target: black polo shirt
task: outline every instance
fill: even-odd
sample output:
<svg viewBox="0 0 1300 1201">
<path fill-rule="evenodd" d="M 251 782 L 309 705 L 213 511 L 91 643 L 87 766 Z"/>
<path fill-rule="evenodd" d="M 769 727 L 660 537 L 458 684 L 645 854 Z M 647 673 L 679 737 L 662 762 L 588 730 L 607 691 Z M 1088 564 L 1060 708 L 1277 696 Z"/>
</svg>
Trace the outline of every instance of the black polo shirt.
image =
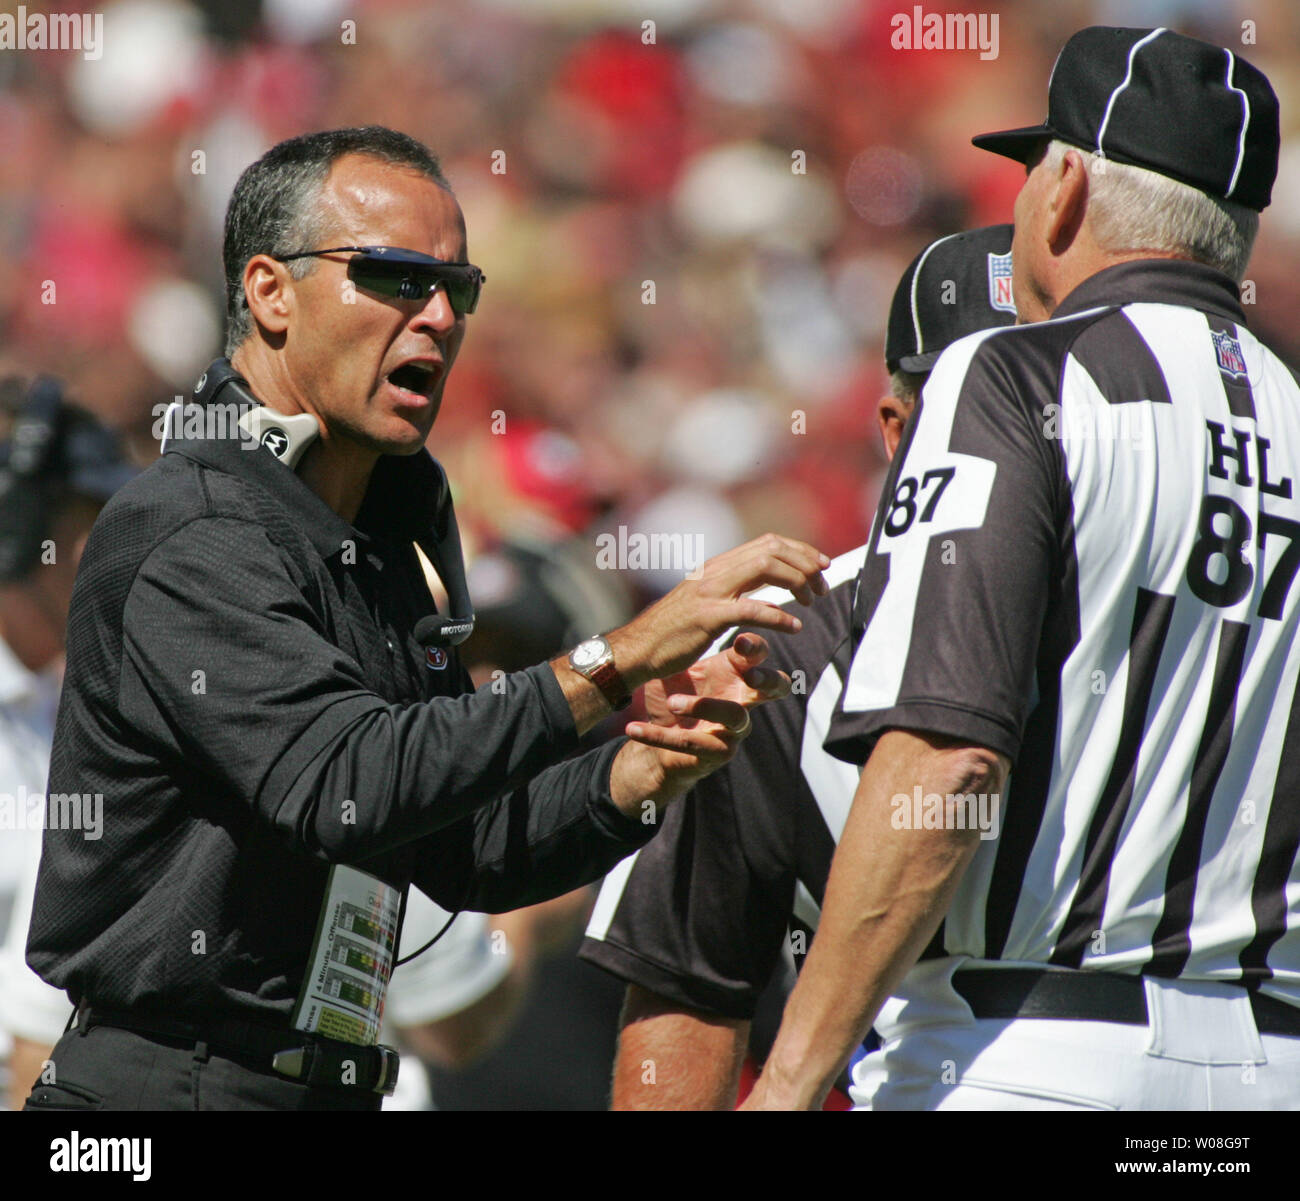
<svg viewBox="0 0 1300 1201">
<path fill-rule="evenodd" d="M 622 740 L 562 763 L 579 743 L 569 707 L 549 665 L 530 668 L 477 693 L 455 654 L 430 657 L 411 635 L 416 621 L 435 609 L 411 541 L 432 518 L 442 480 L 427 453 L 379 459 L 355 527 L 342 520 L 270 452 L 236 439 L 181 439 L 108 503 L 88 539 L 71 604 L 67 669 L 51 756 L 50 794 L 103 794 L 102 835 L 79 829 L 47 829 L 27 949 L 30 966 L 73 998 L 187 1018 L 288 1016 L 302 980 L 331 863 L 350 863 L 399 888 L 413 882 L 444 908 L 501 911 L 546 899 L 593 880 L 650 837 L 655 828 L 622 816 L 608 796 L 609 768 Z"/>
</svg>

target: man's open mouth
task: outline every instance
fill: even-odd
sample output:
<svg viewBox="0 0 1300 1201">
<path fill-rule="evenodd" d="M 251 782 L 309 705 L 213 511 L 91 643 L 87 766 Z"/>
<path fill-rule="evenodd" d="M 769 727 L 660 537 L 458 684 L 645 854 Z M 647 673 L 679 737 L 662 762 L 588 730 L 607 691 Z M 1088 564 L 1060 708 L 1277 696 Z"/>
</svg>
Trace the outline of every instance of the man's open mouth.
<svg viewBox="0 0 1300 1201">
<path fill-rule="evenodd" d="M 390 372 L 387 377 L 388 381 L 401 390 L 426 398 L 430 396 L 439 376 L 434 364 L 414 363 L 404 364 Z"/>
</svg>

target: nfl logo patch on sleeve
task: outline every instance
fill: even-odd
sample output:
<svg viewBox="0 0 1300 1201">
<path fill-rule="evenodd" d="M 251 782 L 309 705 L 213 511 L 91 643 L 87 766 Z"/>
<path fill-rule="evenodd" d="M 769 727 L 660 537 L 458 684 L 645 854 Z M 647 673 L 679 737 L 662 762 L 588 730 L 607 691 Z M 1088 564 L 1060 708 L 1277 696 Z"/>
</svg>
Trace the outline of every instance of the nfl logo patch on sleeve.
<svg viewBox="0 0 1300 1201">
<path fill-rule="evenodd" d="M 1013 295 L 1012 280 L 1012 252 L 1001 255 L 989 252 L 988 260 L 989 303 L 993 309 L 1012 313 L 1016 312 Z"/>
</svg>

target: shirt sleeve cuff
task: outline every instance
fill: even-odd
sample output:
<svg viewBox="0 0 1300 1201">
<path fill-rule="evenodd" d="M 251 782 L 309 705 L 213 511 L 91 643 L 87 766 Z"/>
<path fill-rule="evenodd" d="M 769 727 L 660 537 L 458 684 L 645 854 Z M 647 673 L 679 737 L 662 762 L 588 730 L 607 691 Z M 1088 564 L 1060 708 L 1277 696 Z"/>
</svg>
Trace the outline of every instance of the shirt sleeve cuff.
<svg viewBox="0 0 1300 1201">
<path fill-rule="evenodd" d="M 935 734 L 960 740 L 971 746 L 983 747 L 1004 755 L 1014 763 L 1019 751 L 1021 739 L 1019 733 L 1010 729 L 1004 722 L 985 713 L 956 706 L 946 702 L 914 701 L 867 713 L 843 715 L 837 714 L 823 748 L 835 758 L 860 766 L 865 764 L 881 734 L 890 729 L 898 729 Z"/>
<path fill-rule="evenodd" d="M 603 760 L 597 763 L 592 772 L 588 803 L 588 811 L 592 821 L 599 829 L 613 840 L 626 843 L 632 850 L 645 844 L 657 833 L 660 823 L 656 820 L 644 820 L 626 815 L 611 799 L 610 780 L 613 763 L 623 745 L 629 740 L 625 737 L 618 737 L 599 749 Z M 657 818 L 659 805 L 655 804 L 653 809 L 643 810 L 653 818 Z"/>
<path fill-rule="evenodd" d="M 583 939 L 578 952 L 579 958 L 596 966 L 628 984 L 634 984 L 649 991 L 682 1008 L 699 1010 L 736 1020 L 752 1020 L 756 1008 L 758 993 L 749 988 L 731 990 L 648 959 L 625 947 L 606 939 L 596 939 L 588 936 Z"/>
<path fill-rule="evenodd" d="M 526 669 L 524 674 L 531 675 L 539 688 L 547 721 L 559 741 L 570 747 L 576 747 L 579 737 L 569 703 L 551 665 L 547 662 Z"/>
</svg>

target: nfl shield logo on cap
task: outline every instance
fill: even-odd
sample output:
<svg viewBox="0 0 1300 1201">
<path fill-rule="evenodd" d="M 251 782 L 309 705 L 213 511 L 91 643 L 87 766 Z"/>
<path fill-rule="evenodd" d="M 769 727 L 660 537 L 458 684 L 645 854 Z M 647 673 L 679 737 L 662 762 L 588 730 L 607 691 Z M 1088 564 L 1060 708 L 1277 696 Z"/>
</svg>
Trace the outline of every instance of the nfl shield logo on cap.
<svg viewBox="0 0 1300 1201">
<path fill-rule="evenodd" d="M 1247 370 L 1242 349 L 1238 340 L 1226 331 L 1211 331 L 1219 368 L 1223 372 L 1228 375 L 1246 377 Z"/>
<path fill-rule="evenodd" d="M 1016 314 L 1012 288 L 1012 253 L 1003 254 L 988 253 L 988 262 L 989 304 L 996 310 Z"/>
<path fill-rule="evenodd" d="M 972 333 L 994 327 L 1011 325 L 1016 321 L 1011 273 L 1013 228 L 1009 223 L 951 234 L 934 240 L 917 255 L 902 276 L 891 301 L 885 345 L 887 371 L 930 372 L 942 352 L 953 342 Z"/>
</svg>

